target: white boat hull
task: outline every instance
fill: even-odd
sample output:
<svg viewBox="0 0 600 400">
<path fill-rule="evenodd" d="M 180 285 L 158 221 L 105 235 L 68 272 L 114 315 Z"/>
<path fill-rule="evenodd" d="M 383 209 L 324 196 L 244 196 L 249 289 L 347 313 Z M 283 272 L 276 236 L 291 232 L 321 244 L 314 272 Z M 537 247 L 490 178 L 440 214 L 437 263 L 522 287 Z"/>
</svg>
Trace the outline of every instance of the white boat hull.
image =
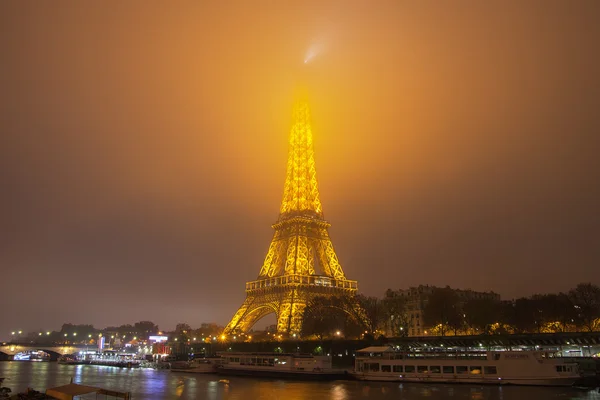
<svg viewBox="0 0 600 400">
<path fill-rule="evenodd" d="M 551 377 L 537 377 L 533 378 L 521 377 L 491 378 L 477 377 L 468 376 L 464 377 L 450 376 L 410 376 L 394 374 L 386 375 L 379 373 L 375 374 L 363 373 L 352 373 L 353 378 L 363 381 L 396 382 L 419 383 L 446 383 L 469 384 L 506 385 L 548 386 L 554 386 L 569 387 L 575 384 L 578 378 L 568 377 L 561 378 Z"/>
</svg>

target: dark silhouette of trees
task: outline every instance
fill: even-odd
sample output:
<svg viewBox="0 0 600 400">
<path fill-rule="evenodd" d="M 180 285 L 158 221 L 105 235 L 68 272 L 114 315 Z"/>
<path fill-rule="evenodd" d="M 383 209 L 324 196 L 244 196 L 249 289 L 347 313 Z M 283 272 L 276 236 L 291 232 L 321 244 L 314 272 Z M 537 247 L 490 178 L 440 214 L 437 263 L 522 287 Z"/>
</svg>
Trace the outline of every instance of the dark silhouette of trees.
<svg viewBox="0 0 600 400">
<path fill-rule="evenodd" d="M 386 324 L 389 328 L 390 332 L 393 337 L 399 337 L 408 335 L 409 317 L 406 308 L 407 306 L 405 298 L 401 296 L 396 292 L 388 289 L 384 297 L 382 307 L 383 305 L 383 312 L 385 320 L 384 328 Z"/>
<path fill-rule="evenodd" d="M 424 309 L 423 320 L 426 326 L 439 327 L 440 336 L 445 336 L 448 330 L 452 330 L 456 333 L 463 326 L 463 319 L 458 296 L 451 288 L 447 287 L 445 288 L 436 288 L 430 296 Z"/>
<path fill-rule="evenodd" d="M 492 330 L 492 325 L 499 323 L 501 319 L 500 315 L 501 311 L 500 303 L 498 301 L 488 298 L 473 298 L 467 300 L 462 307 L 463 315 L 466 326 L 470 329 L 471 333 L 484 333 L 489 334 Z"/>
<path fill-rule="evenodd" d="M 386 317 L 383 301 L 376 297 L 369 297 L 362 295 L 357 295 L 356 298 L 360 306 L 364 312 L 364 318 L 365 330 L 369 333 L 376 334 L 384 324 Z"/>
<path fill-rule="evenodd" d="M 575 310 L 575 318 L 577 322 L 587 330 L 591 332 L 599 328 L 597 320 L 600 318 L 600 287 L 590 283 L 580 283 L 573 289 L 569 291 L 569 297 Z"/>
<path fill-rule="evenodd" d="M 157 334 L 159 331 L 159 327 L 151 321 L 139 321 L 141 322 L 136 322 L 133 326 L 133 328 L 137 333 L 138 336 L 148 336 L 153 334 Z"/>
<path fill-rule="evenodd" d="M 304 311 L 304 315 L 301 334 L 304 338 L 313 336 L 320 341 L 324 340 L 327 337 L 334 336 L 336 332 L 340 331 L 347 325 L 349 315 L 344 311 L 345 303 L 345 299 L 338 297 L 333 297 L 317 296 L 311 300 Z"/>
<path fill-rule="evenodd" d="M 181 334 L 186 334 L 192 331 L 192 329 L 189 324 L 185 323 L 178 323 L 176 326 L 175 331 L 176 333 Z"/>
</svg>

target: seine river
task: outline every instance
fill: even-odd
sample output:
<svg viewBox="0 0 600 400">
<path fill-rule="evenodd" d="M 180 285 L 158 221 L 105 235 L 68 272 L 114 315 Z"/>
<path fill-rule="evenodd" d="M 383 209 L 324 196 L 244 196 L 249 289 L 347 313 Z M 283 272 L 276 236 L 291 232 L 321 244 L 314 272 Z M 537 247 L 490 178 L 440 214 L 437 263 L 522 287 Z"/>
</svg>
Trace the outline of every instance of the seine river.
<svg viewBox="0 0 600 400">
<path fill-rule="evenodd" d="M 202 399 L 215 400 L 219 399 L 242 400 L 262 399 L 269 400 L 307 400 L 330 399 L 335 400 L 358 399 L 399 399 L 403 400 L 424 399 L 520 400 L 575 399 L 600 399 L 600 393 L 593 391 L 585 391 L 567 388 L 513 387 L 425 384 L 371 383 L 353 381 L 315 382 L 303 382 L 227 377 L 212 375 L 173 373 L 167 370 L 131 369 L 124 369 L 113 367 L 60 365 L 54 362 L 13 362 L 0 362 L 0 377 L 7 378 L 3 385 L 12 388 L 13 394 L 24 391 L 29 387 L 42 392 L 46 388 L 69 383 L 72 377 L 74 382 L 118 390 L 131 391 L 133 399 Z M 227 378 L 228 383 L 219 380 Z"/>
</svg>

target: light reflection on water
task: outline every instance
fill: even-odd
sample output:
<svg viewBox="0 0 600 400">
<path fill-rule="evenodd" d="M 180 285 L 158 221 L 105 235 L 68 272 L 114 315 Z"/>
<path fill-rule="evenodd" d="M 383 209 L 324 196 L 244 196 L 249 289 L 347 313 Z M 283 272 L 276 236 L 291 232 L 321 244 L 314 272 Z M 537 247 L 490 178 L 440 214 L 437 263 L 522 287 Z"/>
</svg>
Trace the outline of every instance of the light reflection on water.
<svg viewBox="0 0 600 400">
<path fill-rule="evenodd" d="M 71 366 L 54 363 L 12 362 L 0 362 L 0 377 L 7 378 L 4 385 L 12 389 L 14 393 L 23 392 L 29 387 L 42 391 L 49 387 L 57 386 L 69 383 L 72 377 L 74 382 L 118 390 L 130 391 L 134 400 L 151 399 L 172 399 L 247 400 L 257 399 L 262 400 L 316 400 L 323 399 L 340 400 L 363 399 L 387 399 L 414 400 L 427 398 L 432 399 L 473 400 L 519 400 L 542 399 L 579 400 L 600 400 L 600 394 L 593 391 L 585 391 L 563 388 L 509 387 L 430 384 L 406 384 L 346 381 L 324 382 L 301 382 L 230 377 L 225 378 L 215 375 L 201 375 L 178 373 L 163 370 L 133 369 L 122 369 L 113 367 L 91 366 Z"/>
</svg>

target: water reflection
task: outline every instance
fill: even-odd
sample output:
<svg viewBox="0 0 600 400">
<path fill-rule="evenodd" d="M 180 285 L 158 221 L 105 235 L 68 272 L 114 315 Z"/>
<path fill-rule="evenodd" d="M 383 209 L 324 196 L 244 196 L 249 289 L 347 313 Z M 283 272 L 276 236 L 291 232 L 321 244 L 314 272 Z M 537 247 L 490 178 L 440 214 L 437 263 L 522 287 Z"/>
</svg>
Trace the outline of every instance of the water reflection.
<svg viewBox="0 0 600 400">
<path fill-rule="evenodd" d="M 27 387 L 42 391 L 49 387 L 64 385 L 73 377 L 75 382 L 112 389 L 130 391 L 135 400 L 147 399 L 152 400 L 175 399 L 242 400 L 262 399 L 311 400 L 329 399 L 334 400 L 365 399 L 378 400 L 382 399 L 415 400 L 426 398 L 442 399 L 499 400 L 521 400 L 559 398 L 566 400 L 600 400 L 600 394 L 592 391 L 581 391 L 565 388 L 507 387 L 429 384 L 386 383 L 349 381 L 323 382 L 296 382 L 276 380 L 264 380 L 248 378 L 224 378 L 213 375 L 178 374 L 163 370 L 129 369 L 121 369 L 113 367 L 59 365 L 55 363 L 11 362 L 0 362 L 0 375 L 8 379 L 3 383 L 16 393 L 25 391 Z"/>
<path fill-rule="evenodd" d="M 334 385 L 331 389 L 331 394 L 330 398 L 333 400 L 344 400 L 348 399 L 348 393 L 346 387 L 342 384 L 334 384 Z"/>
<path fill-rule="evenodd" d="M 483 400 L 484 397 L 482 392 L 481 389 L 476 388 L 472 388 L 471 391 L 471 395 L 470 399 L 473 400 Z"/>
</svg>

